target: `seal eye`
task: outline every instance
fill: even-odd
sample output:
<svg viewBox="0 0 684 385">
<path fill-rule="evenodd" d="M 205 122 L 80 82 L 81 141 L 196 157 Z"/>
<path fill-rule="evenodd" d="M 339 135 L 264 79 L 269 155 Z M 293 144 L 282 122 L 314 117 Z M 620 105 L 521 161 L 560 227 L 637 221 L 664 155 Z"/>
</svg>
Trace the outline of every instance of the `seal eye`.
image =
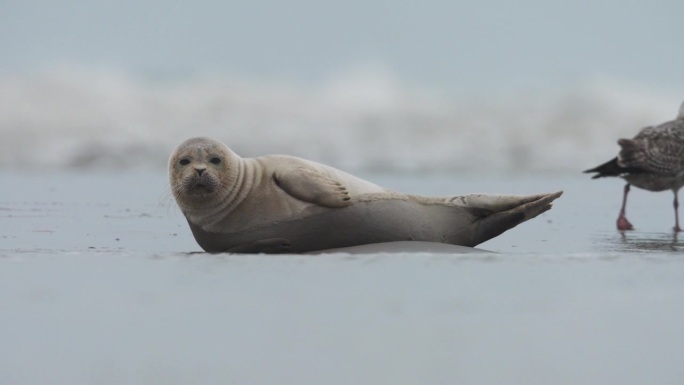
<svg viewBox="0 0 684 385">
<path fill-rule="evenodd" d="M 214 157 L 210 159 L 210 161 L 212 164 L 219 165 L 217 164 L 221 163 L 221 159 L 217 157 Z"/>
<path fill-rule="evenodd" d="M 190 160 L 186 158 L 184 158 L 180 160 L 179 163 L 184 166 L 190 164 Z"/>
</svg>

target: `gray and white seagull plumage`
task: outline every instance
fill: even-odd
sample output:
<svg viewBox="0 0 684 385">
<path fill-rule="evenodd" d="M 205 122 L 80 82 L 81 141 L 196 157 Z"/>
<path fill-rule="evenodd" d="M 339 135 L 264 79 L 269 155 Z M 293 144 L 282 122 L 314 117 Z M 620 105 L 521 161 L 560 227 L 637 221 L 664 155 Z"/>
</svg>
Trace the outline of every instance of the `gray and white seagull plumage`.
<svg viewBox="0 0 684 385">
<path fill-rule="evenodd" d="M 657 125 L 644 128 L 632 139 L 619 139 L 618 143 L 621 149 L 617 157 L 597 167 L 584 171 L 586 173 L 597 173 L 591 179 L 610 176 L 621 177 L 627 182 L 624 189 L 622 206 L 617 221 L 617 230 L 632 230 L 633 226 L 626 218 L 625 210 L 627 197 L 631 185 L 650 191 L 657 191 L 672 190 L 674 194 L 674 205 L 675 221 L 674 231 L 678 232 L 682 231 L 679 224 L 678 213 L 678 191 L 684 184 L 684 103 L 681 104 L 677 119 Z"/>
</svg>

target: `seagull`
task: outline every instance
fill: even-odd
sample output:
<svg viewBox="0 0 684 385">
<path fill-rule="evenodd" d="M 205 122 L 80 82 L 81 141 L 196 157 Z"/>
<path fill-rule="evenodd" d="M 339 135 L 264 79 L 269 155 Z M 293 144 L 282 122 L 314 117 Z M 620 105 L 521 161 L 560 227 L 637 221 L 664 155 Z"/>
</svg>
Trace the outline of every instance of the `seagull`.
<svg viewBox="0 0 684 385">
<path fill-rule="evenodd" d="M 631 185 L 649 191 L 658 191 L 671 190 L 674 194 L 674 207 L 675 221 L 674 232 L 681 232 L 678 213 L 678 191 L 684 184 L 684 103 L 681 104 L 677 118 L 659 125 L 644 127 L 633 139 L 619 139 L 617 143 L 621 148 L 619 154 L 611 160 L 594 168 L 583 171 L 587 173 L 596 173 L 591 179 L 606 177 L 622 177 L 627 183 L 624 187 L 622 206 L 617 221 L 617 229 L 621 231 L 633 229 L 633 225 L 627 220 L 625 211 L 627 198 Z"/>
</svg>

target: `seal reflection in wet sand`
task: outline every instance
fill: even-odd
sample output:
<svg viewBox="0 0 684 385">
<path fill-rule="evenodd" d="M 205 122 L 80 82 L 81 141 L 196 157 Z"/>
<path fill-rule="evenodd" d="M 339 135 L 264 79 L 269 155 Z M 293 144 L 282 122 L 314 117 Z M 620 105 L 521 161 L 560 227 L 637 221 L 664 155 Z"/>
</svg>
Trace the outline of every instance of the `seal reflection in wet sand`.
<svg viewBox="0 0 684 385">
<path fill-rule="evenodd" d="M 191 138 L 180 144 L 169 159 L 169 175 L 172 194 L 184 215 L 197 242 L 206 252 L 257 253 L 299 253 L 385 242 L 408 241 L 435 242 L 472 247 L 499 235 L 509 229 L 550 209 L 552 203 L 562 192 L 527 195 L 500 195 L 474 194 L 446 197 L 430 197 L 397 193 L 331 167 L 292 156 L 274 155 L 243 159 L 221 142 L 210 138 Z"/>
</svg>

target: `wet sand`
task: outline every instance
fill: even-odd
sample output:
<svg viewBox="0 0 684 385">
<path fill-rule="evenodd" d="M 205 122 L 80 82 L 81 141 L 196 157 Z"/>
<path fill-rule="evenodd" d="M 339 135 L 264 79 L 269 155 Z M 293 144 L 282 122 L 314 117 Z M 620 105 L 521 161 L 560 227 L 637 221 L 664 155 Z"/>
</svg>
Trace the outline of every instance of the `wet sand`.
<svg viewBox="0 0 684 385">
<path fill-rule="evenodd" d="M 92 253 L 141 252 L 155 254 L 201 252 L 169 193 L 164 172 L 134 173 L 60 173 L 48 175 L 4 173 L 0 174 L 3 182 L 0 192 L 0 221 L 2 228 L 0 255 L 14 255 L 24 253 L 88 252 Z M 522 174 L 518 175 L 440 175 L 412 176 L 364 175 L 368 179 L 399 191 L 429 195 L 454 195 L 476 192 L 523 194 L 564 190 L 564 195 L 555 202 L 552 210 L 483 244 L 479 248 L 502 253 L 542 253 L 550 255 L 588 254 L 600 257 L 617 253 L 666 252 L 682 250 L 684 244 L 671 230 L 674 223 L 671 192 L 652 193 L 632 188 L 627 215 L 635 226 L 635 231 L 621 233 L 615 230 L 615 221 L 621 200 L 623 183 L 616 179 L 591 180 L 585 175 Z"/>
<path fill-rule="evenodd" d="M 420 253 L 306 256 L 219 256 L 200 253 L 184 220 L 168 195 L 164 173 L 35 175 L 4 173 L 0 193 L 0 303 L 4 320 L 0 333 L 0 375 L 5 383 L 20 384 L 183 384 L 348 383 L 607 384 L 676 384 L 684 382 L 684 333 L 680 325 L 684 310 L 684 264 L 681 241 L 673 235 L 672 198 L 669 192 L 654 194 L 633 189 L 627 214 L 637 230 L 620 235 L 614 226 L 623 184 L 618 180 L 592 181 L 582 175 L 443 175 L 412 177 L 366 176 L 373 181 L 406 192 L 438 195 L 474 192 L 519 193 L 566 190 L 551 211 L 479 246 L 493 253 L 453 254 Z"/>
</svg>

